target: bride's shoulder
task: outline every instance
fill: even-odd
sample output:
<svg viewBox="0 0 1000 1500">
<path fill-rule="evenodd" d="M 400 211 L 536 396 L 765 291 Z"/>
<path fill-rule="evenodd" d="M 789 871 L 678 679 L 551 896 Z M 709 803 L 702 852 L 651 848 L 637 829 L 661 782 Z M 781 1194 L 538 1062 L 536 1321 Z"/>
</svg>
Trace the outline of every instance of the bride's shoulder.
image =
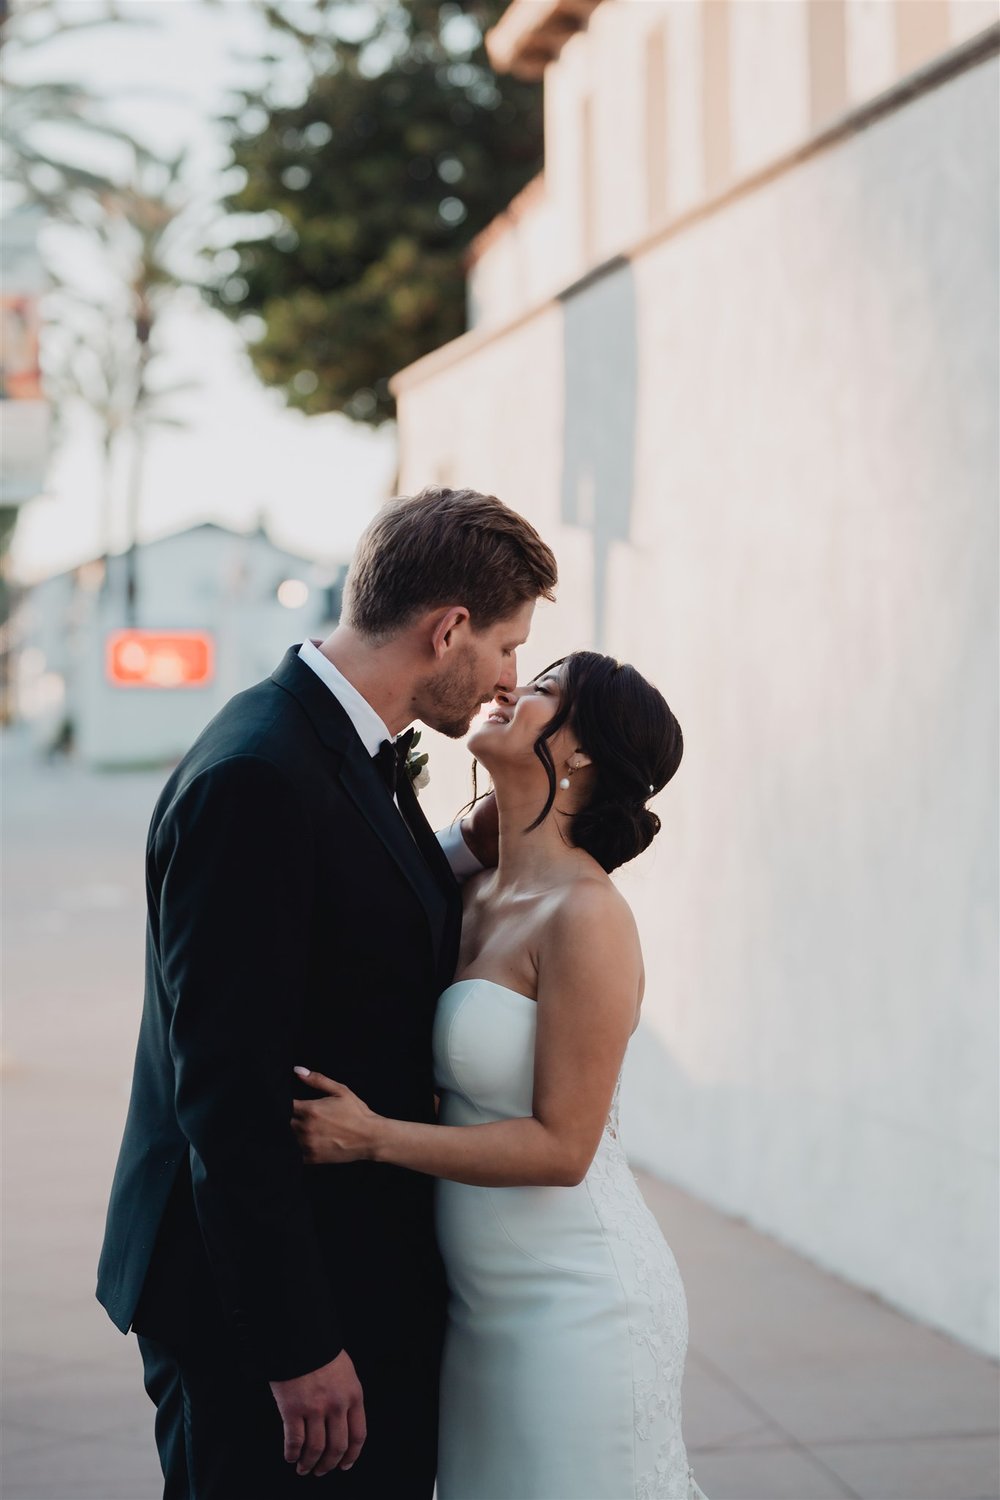
<svg viewBox="0 0 1000 1500">
<path fill-rule="evenodd" d="M 633 913 L 626 900 L 607 878 L 587 877 L 569 883 L 553 905 L 539 936 L 539 970 L 540 982 L 539 994 L 564 991 L 573 996 L 576 1007 L 590 998 L 603 1012 L 616 995 L 632 1025 L 643 986 L 643 965 L 639 937 Z"/>
<path fill-rule="evenodd" d="M 586 937 L 592 944 L 595 934 L 599 934 L 605 942 L 631 948 L 638 945 L 638 931 L 632 910 L 625 898 L 606 875 L 588 873 L 566 884 L 555 896 L 548 925 L 551 937 L 556 942 L 574 942 Z"/>
</svg>

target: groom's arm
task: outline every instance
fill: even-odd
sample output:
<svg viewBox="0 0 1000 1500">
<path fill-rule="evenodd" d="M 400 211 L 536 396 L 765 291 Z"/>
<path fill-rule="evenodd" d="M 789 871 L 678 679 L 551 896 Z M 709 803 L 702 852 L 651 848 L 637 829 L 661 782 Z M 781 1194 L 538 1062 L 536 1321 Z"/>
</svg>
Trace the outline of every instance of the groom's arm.
<svg viewBox="0 0 1000 1500">
<path fill-rule="evenodd" d="M 304 1189 L 302 1160 L 288 1126 L 291 1103 L 289 1076 L 303 995 L 313 893 L 313 835 L 298 795 L 273 766 L 255 757 L 235 757 L 200 774 L 168 811 L 156 836 L 156 862 L 160 872 L 159 943 L 172 1010 L 170 1033 L 177 1117 L 190 1145 L 192 1180 L 200 1227 L 226 1311 L 263 1376 L 274 1382 L 296 1377 L 329 1364 L 342 1350 L 341 1328 Z"/>
<path fill-rule="evenodd" d="M 437 833 L 437 838 L 457 880 L 464 881 L 486 868 L 496 868 L 499 856 L 499 828 L 495 794 L 491 792 L 477 802 L 470 813 L 456 823 Z"/>
</svg>

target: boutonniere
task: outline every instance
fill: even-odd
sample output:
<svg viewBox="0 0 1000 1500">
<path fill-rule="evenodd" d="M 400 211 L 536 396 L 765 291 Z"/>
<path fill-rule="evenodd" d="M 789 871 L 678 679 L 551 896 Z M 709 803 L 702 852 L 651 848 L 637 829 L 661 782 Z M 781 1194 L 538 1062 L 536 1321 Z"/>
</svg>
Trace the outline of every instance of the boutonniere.
<svg viewBox="0 0 1000 1500">
<path fill-rule="evenodd" d="M 420 754 L 417 750 L 421 735 L 419 730 L 414 732 L 406 760 L 406 771 L 410 779 L 412 787 L 417 794 L 429 784 L 429 776 L 428 765 L 429 757 L 427 753 Z"/>
</svg>

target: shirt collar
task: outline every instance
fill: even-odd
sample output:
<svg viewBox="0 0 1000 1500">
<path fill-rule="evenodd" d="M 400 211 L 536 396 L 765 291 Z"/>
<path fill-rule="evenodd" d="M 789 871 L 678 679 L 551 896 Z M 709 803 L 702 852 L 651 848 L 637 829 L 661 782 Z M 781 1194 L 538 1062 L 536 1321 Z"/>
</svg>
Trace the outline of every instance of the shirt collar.
<svg viewBox="0 0 1000 1500">
<path fill-rule="evenodd" d="M 298 656 L 326 685 L 344 709 L 369 754 L 375 756 L 384 740 L 395 742 L 396 736 L 390 734 L 381 718 L 362 695 L 310 639 L 302 643 Z"/>
</svg>

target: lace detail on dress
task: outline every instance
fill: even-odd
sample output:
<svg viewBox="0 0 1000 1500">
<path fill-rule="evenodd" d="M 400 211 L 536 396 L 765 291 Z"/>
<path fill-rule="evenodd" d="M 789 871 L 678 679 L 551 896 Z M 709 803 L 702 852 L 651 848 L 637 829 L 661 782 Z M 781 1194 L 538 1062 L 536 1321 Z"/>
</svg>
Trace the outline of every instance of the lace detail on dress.
<svg viewBox="0 0 1000 1500">
<path fill-rule="evenodd" d="M 620 1127 L 619 1118 L 619 1111 L 622 1076 L 618 1076 L 614 1090 L 607 1120 L 604 1129 L 603 1136 L 617 1142 L 619 1138 Z"/>
<path fill-rule="evenodd" d="M 691 1475 L 681 1434 L 681 1386 L 688 1339 L 687 1303 L 677 1264 L 631 1172 L 620 1137 L 619 1110 L 621 1080 L 619 1076 L 602 1138 L 586 1181 L 624 1286 L 639 1288 L 628 1304 L 633 1373 L 635 1500 L 706 1500 Z"/>
</svg>

